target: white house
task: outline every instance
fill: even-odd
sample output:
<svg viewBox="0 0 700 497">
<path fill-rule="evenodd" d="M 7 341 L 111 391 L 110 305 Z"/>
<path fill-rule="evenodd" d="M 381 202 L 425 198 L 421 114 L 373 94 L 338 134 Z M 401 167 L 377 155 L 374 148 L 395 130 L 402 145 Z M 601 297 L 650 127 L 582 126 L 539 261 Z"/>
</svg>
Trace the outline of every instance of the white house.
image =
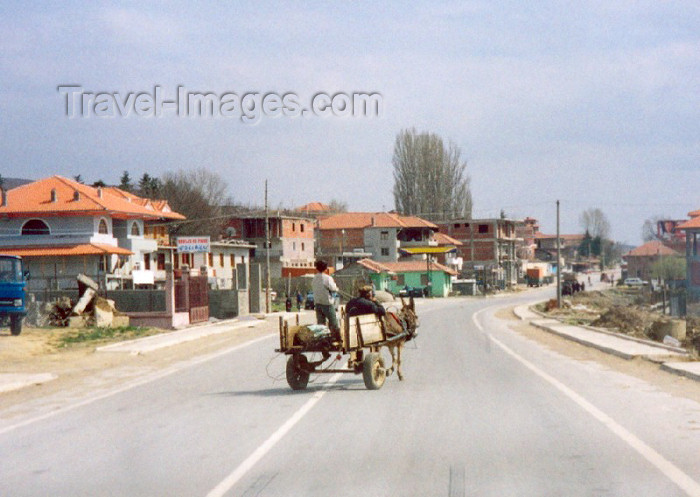
<svg viewBox="0 0 700 497">
<path fill-rule="evenodd" d="M 77 274 L 82 273 L 104 283 L 114 283 L 114 278 L 130 277 L 133 269 L 145 269 L 146 262 L 158 249 L 157 241 L 145 235 L 146 225 L 156 221 L 185 219 L 182 215 L 174 212 L 164 203 L 139 198 L 115 188 L 99 188 L 88 186 L 60 176 L 53 176 L 1 192 L 0 209 L 0 253 L 21 255 L 32 276 L 30 290 L 74 288 Z"/>
</svg>

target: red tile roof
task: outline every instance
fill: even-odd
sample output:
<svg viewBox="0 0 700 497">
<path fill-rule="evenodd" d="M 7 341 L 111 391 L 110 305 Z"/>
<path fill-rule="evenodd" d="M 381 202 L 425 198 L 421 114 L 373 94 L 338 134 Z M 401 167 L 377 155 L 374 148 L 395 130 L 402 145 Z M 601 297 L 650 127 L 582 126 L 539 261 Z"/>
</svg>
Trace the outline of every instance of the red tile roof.
<svg viewBox="0 0 700 497">
<path fill-rule="evenodd" d="M 438 232 L 433 235 L 435 239 L 439 245 L 451 245 L 460 246 L 464 244 L 456 239 L 449 236 L 449 235 L 442 233 Z"/>
<path fill-rule="evenodd" d="M 699 215 L 691 218 L 691 219 L 677 226 L 676 225 L 676 230 L 695 229 L 700 228 L 700 211 L 697 211 Z M 693 212 L 688 214 L 692 216 Z"/>
<path fill-rule="evenodd" d="M 181 214 L 173 212 L 165 201 L 153 201 L 139 197 L 114 187 L 95 188 L 60 176 L 54 176 L 7 190 L 7 205 L 0 207 L 0 216 L 23 217 L 30 215 L 73 215 L 107 213 L 114 217 L 132 217 L 148 219 L 186 219 Z M 55 192 L 55 201 L 52 201 L 52 192 Z"/>
<path fill-rule="evenodd" d="M 419 228 L 425 227 L 437 230 L 437 225 L 415 216 L 404 216 L 393 213 L 379 212 L 375 213 L 365 212 L 354 212 L 350 213 L 339 213 L 320 219 L 320 229 L 344 229 L 376 227 Z"/>
<path fill-rule="evenodd" d="M 24 246 L 18 247 L 0 247 L 0 252 L 4 255 L 16 255 L 24 257 L 55 256 L 103 255 L 109 254 L 122 255 L 132 255 L 133 252 L 120 247 L 104 244 L 89 243 L 87 244 L 65 245 Z"/>
<path fill-rule="evenodd" d="M 628 252 L 624 257 L 644 257 L 662 255 L 680 255 L 678 252 L 668 247 L 658 240 L 650 241 Z"/>
<path fill-rule="evenodd" d="M 425 272 L 427 268 L 427 261 L 414 260 L 391 262 L 379 262 L 368 259 L 361 259 L 358 263 L 375 272 L 382 272 L 384 271 L 392 273 L 413 272 Z M 442 271 L 452 275 L 457 275 L 457 272 L 441 264 L 434 262 L 430 262 L 430 271 Z"/>
<path fill-rule="evenodd" d="M 319 212 L 317 213 L 326 212 L 330 212 L 331 208 L 329 205 L 319 202 L 311 202 L 306 204 L 295 209 L 297 211 L 302 211 L 307 213 L 312 212 Z"/>
</svg>

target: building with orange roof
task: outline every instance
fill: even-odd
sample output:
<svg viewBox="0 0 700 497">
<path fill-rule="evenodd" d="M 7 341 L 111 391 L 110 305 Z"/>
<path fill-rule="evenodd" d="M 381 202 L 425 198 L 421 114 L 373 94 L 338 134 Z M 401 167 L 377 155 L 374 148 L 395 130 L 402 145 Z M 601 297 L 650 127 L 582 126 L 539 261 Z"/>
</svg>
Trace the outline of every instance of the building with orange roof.
<svg viewBox="0 0 700 497">
<path fill-rule="evenodd" d="M 377 290 L 385 290 L 397 295 L 407 287 L 421 290 L 426 295 L 437 297 L 447 297 L 452 289 L 452 277 L 457 276 L 458 272 L 448 267 L 438 263 L 418 260 L 410 260 L 390 262 L 379 262 L 368 259 L 362 259 L 356 264 L 366 270 L 370 279 Z"/>
<path fill-rule="evenodd" d="M 637 277 L 648 281 L 652 279 L 651 270 L 652 265 L 664 257 L 681 257 L 680 253 L 667 246 L 662 242 L 658 240 L 651 240 L 623 255 L 623 259 L 627 262 L 627 277 Z"/>
<path fill-rule="evenodd" d="M 370 254 L 374 261 L 393 262 L 399 260 L 401 248 L 421 246 L 437 246 L 433 234 L 439 230 L 436 224 L 414 216 L 405 216 L 392 212 L 348 212 L 334 214 L 320 219 L 318 227 L 318 256 L 341 265 L 353 258 L 353 254 Z"/>
<path fill-rule="evenodd" d="M 331 213 L 332 208 L 327 204 L 320 202 L 311 202 L 296 208 L 295 210 L 303 215 L 311 217 L 315 217 L 327 215 Z"/>
<path fill-rule="evenodd" d="M 266 219 L 264 215 L 256 214 L 233 216 L 226 223 L 227 238 L 247 240 L 255 245 L 253 262 L 265 264 L 268 252 L 270 257 L 270 274 L 273 278 L 302 276 L 315 273 L 315 260 L 314 251 L 315 237 L 314 233 L 316 221 L 304 216 L 291 216 L 280 214 L 269 214 L 268 223 L 270 246 L 266 248 Z"/>
<path fill-rule="evenodd" d="M 165 253 L 160 259 L 157 240 L 145 236 L 146 227 L 151 223 L 186 219 L 180 214 L 172 211 L 165 201 L 153 202 L 115 188 L 88 186 L 60 176 L 53 176 L 0 192 L 0 252 L 23 256 L 32 275 L 30 290 L 49 288 L 59 289 L 76 287 L 75 278 L 81 272 L 105 284 L 117 278 L 132 277 L 132 270 L 148 271 L 152 265 L 165 265 Z M 155 274 L 140 274 L 148 281 L 155 279 Z"/>
<path fill-rule="evenodd" d="M 676 230 L 681 230 L 685 233 L 686 280 L 689 296 L 694 302 L 700 299 L 700 209 L 689 213 L 691 219 L 683 223 L 676 226 Z"/>
</svg>

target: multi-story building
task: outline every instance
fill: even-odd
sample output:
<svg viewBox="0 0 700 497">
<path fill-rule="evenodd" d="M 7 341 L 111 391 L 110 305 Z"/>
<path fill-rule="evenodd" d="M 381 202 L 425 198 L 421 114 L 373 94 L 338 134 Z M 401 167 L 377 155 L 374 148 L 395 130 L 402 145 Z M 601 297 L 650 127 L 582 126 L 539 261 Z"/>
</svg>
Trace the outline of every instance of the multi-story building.
<svg viewBox="0 0 700 497">
<path fill-rule="evenodd" d="M 53 176 L 1 192 L 0 213 L 0 252 L 23 256 L 26 267 L 31 271 L 30 289 L 59 288 L 71 288 L 76 286 L 75 277 L 82 272 L 107 286 L 133 284 L 133 271 L 146 271 L 147 262 L 158 250 L 158 241 L 144 236 L 147 224 L 186 219 L 180 214 L 173 212 L 165 202 L 155 203 L 112 188 L 91 187 L 60 176 Z M 152 282 L 153 272 L 139 275 Z"/>
<path fill-rule="evenodd" d="M 492 219 L 456 219 L 449 222 L 440 224 L 440 231 L 462 243 L 457 249 L 463 263 L 462 272 L 475 274 L 486 281 L 490 281 L 498 286 L 505 287 L 516 284 L 520 275 L 521 269 L 516 252 L 516 245 L 523 240 L 517 236 L 516 228 L 523 221 L 499 218 Z"/>
<path fill-rule="evenodd" d="M 254 262 L 266 263 L 268 251 L 270 259 L 270 276 L 274 278 L 303 275 L 313 273 L 315 260 L 314 253 L 314 237 L 315 221 L 306 217 L 276 214 L 268 216 L 269 222 L 269 234 L 270 246 L 266 247 L 266 232 L 265 215 L 252 214 L 230 218 L 226 225 L 227 237 L 247 240 L 255 245 L 254 256 Z"/>
<path fill-rule="evenodd" d="M 394 213 L 379 212 L 375 213 L 359 212 L 333 214 L 319 220 L 318 237 L 318 256 L 333 262 L 343 259 L 347 262 L 354 262 L 350 260 L 354 253 L 358 255 L 357 260 L 370 255 L 372 260 L 388 262 L 397 261 L 401 256 L 400 248 L 424 246 L 438 246 L 433 235 L 437 230 L 437 225 L 415 216 L 404 216 Z"/>
</svg>

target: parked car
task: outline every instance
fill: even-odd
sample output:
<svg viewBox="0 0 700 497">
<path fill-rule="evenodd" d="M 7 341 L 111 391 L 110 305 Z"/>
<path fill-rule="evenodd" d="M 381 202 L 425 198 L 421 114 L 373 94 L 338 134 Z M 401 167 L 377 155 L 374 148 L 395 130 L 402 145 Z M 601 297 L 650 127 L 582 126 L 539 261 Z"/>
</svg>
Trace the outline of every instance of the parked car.
<svg viewBox="0 0 700 497">
<path fill-rule="evenodd" d="M 406 286 L 399 291 L 399 296 L 406 297 L 424 297 L 424 289 L 420 287 L 414 287 Z"/>
<path fill-rule="evenodd" d="M 629 286 L 641 286 L 648 285 L 648 281 L 644 281 L 640 278 L 632 277 L 634 278 L 626 278 L 623 283 L 624 285 Z"/>
</svg>

